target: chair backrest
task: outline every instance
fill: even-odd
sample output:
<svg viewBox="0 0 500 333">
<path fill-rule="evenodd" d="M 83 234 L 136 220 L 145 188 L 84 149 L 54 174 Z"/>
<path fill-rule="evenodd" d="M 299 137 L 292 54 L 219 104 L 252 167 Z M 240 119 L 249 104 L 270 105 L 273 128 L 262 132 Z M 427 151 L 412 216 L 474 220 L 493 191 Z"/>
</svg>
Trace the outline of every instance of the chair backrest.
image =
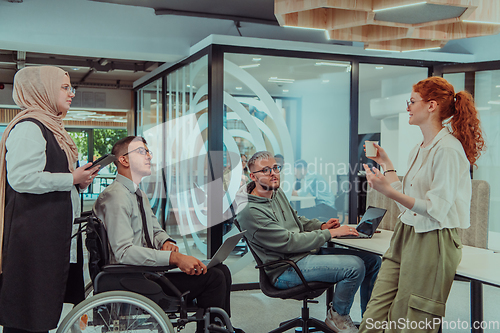
<svg viewBox="0 0 500 333">
<path fill-rule="evenodd" d="M 472 193 L 470 215 L 470 222 L 471 226 L 467 229 L 458 229 L 458 232 L 464 245 L 472 246 L 486 249 L 488 245 L 488 227 L 489 211 L 490 189 L 489 184 L 483 180 L 472 180 Z"/>
<path fill-rule="evenodd" d="M 96 217 L 92 214 L 87 217 L 86 234 L 86 238 L 85 242 L 87 249 L 89 252 L 89 258 L 88 263 L 89 271 L 92 281 L 94 281 L 95 277 L 101 272 L 103 267 L 109 264 L 110 255 L 108 245 L 108 239 L 105 227 L 101 220 Z"/>
</svg>

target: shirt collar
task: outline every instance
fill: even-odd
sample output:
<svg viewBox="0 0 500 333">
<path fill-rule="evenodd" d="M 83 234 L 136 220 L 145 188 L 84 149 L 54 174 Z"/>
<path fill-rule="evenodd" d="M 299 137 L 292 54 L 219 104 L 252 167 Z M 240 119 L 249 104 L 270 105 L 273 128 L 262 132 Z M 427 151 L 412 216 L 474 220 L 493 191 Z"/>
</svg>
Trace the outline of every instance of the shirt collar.
<svg viewBox="0 0 500 333">
<path fill-rule="evenodd" d="M 138 187 L 133 181 L 126 177 L 118 173 L 115 179 L 115 180 L 124 185 L 131 193 L 135 193 L 136 192 Z"/>
<path fill-rule="evenodd" d="M 441 139 L 447 135 L 451 134 L 448 128 L 446 126 L 442 128 L 434 138 L 430 145 L 422 149 L 427 149 L 429 150 L 435 146 Z"/>
</svg>

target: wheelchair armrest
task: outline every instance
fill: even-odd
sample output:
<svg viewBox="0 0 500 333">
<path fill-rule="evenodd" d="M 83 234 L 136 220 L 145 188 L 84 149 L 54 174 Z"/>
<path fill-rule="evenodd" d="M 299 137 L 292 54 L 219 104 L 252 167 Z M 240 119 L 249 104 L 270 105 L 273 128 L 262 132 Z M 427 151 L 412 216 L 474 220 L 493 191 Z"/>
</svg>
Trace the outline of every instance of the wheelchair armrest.
<svg viewBox="0 0 500 333">
<path fill-rule="evenodd" d="M 165 266 L 139 266 L 133 265 L 113 264 L 103 266 L 102 271 L 109 273 L 121 273 L 144 272 L 162 272 L 170 270 L 177 267 L 173 265 Z"/>
<path fill-rule="evenodd" d="M 271 266 L 284 266 L 284 265 L 292 267 L 295 271 L 301 280 L 302 284 L 308 289 L 313 292 L 313 290 L 309 285 L 305 279 L 302 273 L 294 261 L 289 259 L 280 259 L 256 266 L 256 268 L 263 268 Z"/>
</svg>

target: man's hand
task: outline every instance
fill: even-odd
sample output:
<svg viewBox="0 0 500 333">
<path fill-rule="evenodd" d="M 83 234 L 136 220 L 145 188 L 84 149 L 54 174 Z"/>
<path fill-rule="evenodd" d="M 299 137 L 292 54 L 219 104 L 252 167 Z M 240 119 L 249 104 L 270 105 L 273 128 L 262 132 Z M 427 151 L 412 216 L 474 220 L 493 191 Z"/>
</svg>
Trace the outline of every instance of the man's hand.
<svg viewBox="0 0 500 333">
<path fill-rule="evenodd" d="M 172 252 L 170 258 L 170 264 L 176 265 L 181 271 L 189 275 L 195 275 L 206 274 L 207 268 L 201 261 L 194 257 L 190 256 L 184 255 L 178 252 Z"/>
<path fill-rule="evenodd" d="M 332 218 L 328 220 L 328 222 L 322 224 L 321 226 L 321 230 L 330 229 L 335 229 L 339 227 L 340 227 L 340 223 L 338 218 Z"/>
<path fill-rule="evenodd" d="M 344 225 L 335 229 L 331 229 L 329 230 L 331 234 L 332 238 L 334 238 L 340 236 L 353 235 L 357 236 L 359 235 L 357 231 L 354 227 L 348 225 Z"/>
<path fill-rule="evenodd" d="M 179 250 L 177 245 L 169 241 L 167 241 L 162 245 L 161 250 L 166 251 L 178 252 L 178 250 Z"/>
</svg>

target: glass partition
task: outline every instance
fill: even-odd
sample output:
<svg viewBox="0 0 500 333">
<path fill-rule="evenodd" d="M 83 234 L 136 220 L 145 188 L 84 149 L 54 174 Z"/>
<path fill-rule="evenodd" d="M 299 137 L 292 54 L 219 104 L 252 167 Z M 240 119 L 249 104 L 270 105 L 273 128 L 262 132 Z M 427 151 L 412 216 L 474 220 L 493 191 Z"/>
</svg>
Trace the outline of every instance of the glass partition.
<svg viewBox="0 0 500 333">
<path fill-rule="evenodd" d="M 225 53 L 224 60 L 224 147 L 226 151 L 224 186 L 228 203 L 233 201 L 237 190 L 248 181 L 248 170 L 244 170 L 243 160 L 250 159 L 255 152 L 265 150 L 282 156 L 281 188 L 290 200 L 291 205 L 300 215 L 325 221 L 332 217 L 338 216 L 344 224 L 348 221 L 346 195 L 339 186 L 338 181 L 347 172 L 349 159 L 350 79 L 351 64 L 347 62 L 330 61 L 272 56 Z M 258 281 L 258 271 L 253 268 L 251 254 L 247 253 L 231 267 L 234 283 Z M 224 230 L 229 235 L 237 231 L 229 225 Z M 225 205 L 226 215 L 231 214 L 229 205 Z"/>
<path fill-rule="evenodd" d="M 410 126 L 408 122 L 408 114 L 406 110 L 406 101 L 411 97 L 412 85 L 427 77 L 429 69 L 421 67 L 400 66 L 369 64 L 360 64 L 359 77 L 359 111 L 358 134 L 358 147 L 357 152 L 359 164 L 356 166 L 358 175 L 355 185 L 359 192 L 358 199 L 358 217 L 364 213 L 366 205 L 366 192 L 367 188 L 366 179 L 362 163 L 377 166 L 377 164 L 365 156 L 364 147 L 365 140 L 376 141 L 385 149 L 390 157 L 399 176 L 403 176 L 407 170 L 407 161 L 410 150 L 421 140 L 422 136 L 418 126 Z"/>
<path fill-rule="evenodd" d="M 198 60 L 176 70 L 166 76 L 165 97 L 165 118 L 164 122 L 161 111 L 161 79 L 151 83 L 139 91 L 139 105 L 143 107 L 138 116 L 138 134 L 145 137 L 153 154 L 153 174 L 142 182 L 160 222 L 172 238 L 176 240 L 181 252 L 202 259 L 207 259 L 207 229 L 206 183 L 209 164 L 206 148 L 207 143 L 208 73 L 208 57 L 206 56 Z"/>
<path fill-rule="evenodd" d="M 475 73 L 475 103 L 480 115 L 482 130 L 485 138 L 486 148 L 477 162 L 478 168 L 473 170 L 473 178 L 487 181 L 490 186 L 489 225 L 489 231 L 488 248 L 495 250 L 500 250 L 500 188 L 496 185 L 500 183 L 500 121 L 500 70 L 495 70 L 491 71 L 483 71 Z"/>
</svg>

